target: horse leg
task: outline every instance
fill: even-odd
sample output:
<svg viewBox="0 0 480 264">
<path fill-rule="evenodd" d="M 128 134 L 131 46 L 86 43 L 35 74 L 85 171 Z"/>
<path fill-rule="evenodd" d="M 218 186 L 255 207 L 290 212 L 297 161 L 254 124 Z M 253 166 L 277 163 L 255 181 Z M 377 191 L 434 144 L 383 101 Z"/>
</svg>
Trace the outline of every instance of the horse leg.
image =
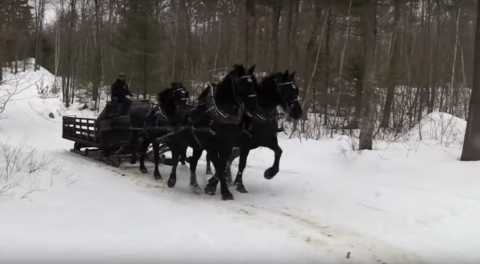
<svg viewBox="0 0 480 264">
<path fill-rule="evenodd" d="M 184 147 L 186 148 L 182 149 L 179 159 L 181 163 L 181 165 L 186 165 L 186 152 L 188 147 Z"/>
<path fill-rule="evenodd" d="M 231 167 L 232 161 L 231 156 L 228 156 L 228 159 L 226 161 L 226 165 L 224 169 L 224 173 L 227 184 L 228 185 L 232 185 L 233 183 L 231 171 Z"/>
<path fill-rule="evenodd" d="M 136 150 L 138 149 L 137 146 L 139 140 L 138 139 L 138 135 L 135 134 L 134 137 L 134 139 L 130 141 L 130 142 L 132 149 Z M 137 160 L 137 151 L 133 151 L 132 155 L 130 157 L 130 164 L 135 164 Z M 140 151 L 144 150 L 143 149 L 143 142 L 142 145 L 140 147 Z"/>
<path fill-rule="evenodd" d="M 216 172 L 218 180 L 219 178 L 220 184 L 220 190 L 222 198 L 222 200 L 226 201 L 227 200 L 234 200 L 233 194 L 229 191 L 229 188 L 227 182 L 225 173 L 225 169 L 227 166 L 228 159 L 230 158 L 231 154 L 232 148 L 227 148 L 221 150 L 218 156 L 219 156 L 218 164 L 217 166 L 224 169 Z"/>
<path fill-rule="evenodd" d="M 212 162 L 215 169 L 215 173 L 207 182 L 207 184 L 204 190 L 205 194 L 211 195 L 215 195 L 218 182 L 219 182 L 218 175 L 218 174 L 221 170 L 218 169 L 220 168 L 218 165 L 219 160 L 219 156 L 218 152 L 213 152 L 207 151 L 207 156 L 211 157 L 210 158 L 211 164 Z"/>
<path fill-rule="evenodd" d="M 219 181 L 220 183 L 222 200 L 234 200 L 233 194 L 229 190 L 228 185 L 226 181 L 225 174 L 225 168 L 227 164 L 227 161 L 230 156 L 231 152 L 231 147 L 229 150 L 228 148 L 222 150 L 219 152 L 212 155 L 212 161 L 214 165 L 216 171 L 215 176 L 210 178 L 207 185 L 205 189 L 205 193 L 211 195 L 215 195 L 217 185 Z"/>
<path fill-rule="evenodd" d="M 148 171 L 144 163 L 145 159 L 146 153 L 150 144 L 149 143 L 147 140 L 143 139 L 142 145 L 139 157 L 139 161 L 140 165 L 139 168 L 142 173 L 148 173 Z"/>
<path fill-rule="evenodd" d="M 231 167 L 231 165 L 235 159 L 239 157 L 240 153 L 240 148 L 238 147 L 234 147 L 236 148 L 233 148 L 228 160 L 227 161 L 227 165 L 225 169 L 225 172 L 227 184 L 232 185 L 234 185 L 234 183 L 232 180 Z"/>
<path fill-rule="evenodd" d="M 240 156 L 240 152 L 241 148 L 239 147 L 234 147 L 232 150 L 231 158 L 232 156 L 232 161 L 239 157 Z"/>
<path fill-rule="evenodd" d="M 199 150 L 195 149 L 194 148 L 192 156 L 190 158 L 190 188 L 191 186 L 193 192 L 197 194 L 199 194 L 201 193 L 201 189 L 199 186 L 197 181 L 196 170 L 198 162 L 202 154 L 203 150 Z"/>
<path fill-rule="evenodd" d="M 206 173 L 207 175 L 211 175 L 213 174 L 211 168 L 211 155 L 207 150 L 206 161 Z"/>
<path fill-rule="evenodd" d="M 170 176 L 168 180 L 167 185 L 169 188 L 173 188 L 176 184 L 176 179 L 177 181 L 176 174 L 177 168 L 179 160 L 179 158 L 182 152 L 183 148 L 184 147 L 173 146 L 169 146 L 172 154 L 172 158 L 171 160 L 172 162 L 171 166 L 172 168 Z"/>
<path fill-rule="evenodd" d="M 283 151 L 282 150 L 279 146 L 277 137 L 275 137 L 265 146 L 267 147 L 274 151 L 274 164 L 264 172 L 264 177 L 269 180 L 273 178 L 279 171 L 279 164 L 281 156 Z"/>
<path fill-rule="evenodd" d="M 135 153 L 134 152 L 131 156 L 130 160 L 130 164 L 135 164 L 137 159 L 137 154 Z"/>
<path fill-rule="evenodd" d="M 234 183 L 235 187 L 236 185 L 236 190 L 241 193 L 248 193 L 243 183 L 243 173 L 246 166 L 247 159 L 250 151 L 248 148 L 244 147 L 240 149 L 240 156 L 238 170 Z"/>
<path fill-rule="evenodd" d="M 152 143 L 154 155 L 154 166 L 155 164 L 154 172 L 154 176 L 155 180 L 161 180 L 162 178 L 161 173 L 160 175 L 159 168 L 160 156 L 159 152 L 160 150 L 159 143 Z"/>
</svg>

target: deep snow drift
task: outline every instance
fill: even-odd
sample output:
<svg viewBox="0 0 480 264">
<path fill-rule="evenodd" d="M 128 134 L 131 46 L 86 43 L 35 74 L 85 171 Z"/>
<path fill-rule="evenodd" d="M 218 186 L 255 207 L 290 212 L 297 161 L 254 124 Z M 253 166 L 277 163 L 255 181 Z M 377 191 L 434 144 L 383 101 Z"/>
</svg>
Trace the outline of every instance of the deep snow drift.
<svg viewBox="0 0 480 264">
<path fill-rule="evenodd" d="M 228 260 L 234 263 L 261 261 L 273 263 L 476 263 L 480 258 L 480 231 L 477 227 L 480 217 L 480 193 L 479 162 L 458 162 L 466 122 L 442 113 L 432 113 L 397 143 L 377 142 L 375 151 L 350 151 L 348 138 L 325 139 L 318 141 L 280 140 L 283 151 L 280 173 L 270 182 L 263 178 L 263 171 L 273 163 L 273 153 L 267 149 L 251 151 L 244 179 L 248 194 L 234 193 L 235 201 L 223 202 L 218 196 L 194 195 L 188 187 L 188 170 L 180 166 L 177 187 L 173 189 L 153 180 L 152 169 L 145 175 L 139 174 L 138 165 L 126 165 L 116 169 L 70 153 L 73 143 L 61 138 L 61 116 L 67 114 L 94 116 L 90 111 L 78 111 L 78 104 L 66 110 L 58 98 L 40 99 L 35 85 L 42 78 L 45 84 L 53 82 L 53 76 L 44 69 L 34 72 L 30 69 L 15 76 L 5 73 L 13 81 L 1 87 L 0 94 L 19 86 L 23 91 L 12 98 L 0 120 L 2 152 L 9 154 L 0 156 L 0 263 L 51 260 L 106 261 L 195 261 L 199 263 Z M 198 169 L 199 181 L 203 188 L 206 178 L 203 160 Z M 160 170 L 164 178 L 169 175 L 170 167 L 165 166 Z"/>
</svg>

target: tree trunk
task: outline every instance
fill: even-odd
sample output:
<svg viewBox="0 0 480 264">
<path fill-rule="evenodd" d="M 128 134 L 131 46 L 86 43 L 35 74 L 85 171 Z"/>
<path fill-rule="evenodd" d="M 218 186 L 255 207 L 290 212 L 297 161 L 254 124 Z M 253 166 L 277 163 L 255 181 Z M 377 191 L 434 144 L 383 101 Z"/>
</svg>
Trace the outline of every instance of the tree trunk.
<svg viewBox="0 0 480 264">
<path fill-rule="evenodd" d="M 281 3 L 277 2 L 273 5 L 272 9 L 273 13 L 272 19 L 273 17 L 272 24 L 272 42 L 273 48 L 271 49 L 272 51 L 272 63 L 270 69 L 273 73 L 273 71 L 278 69 L 279 63 L 279 43 L 278 39 L 280 23 L 281 12 L 282 8 Z"/>
<path fill-rule="evenodd" d="M 337 95 L 336 99 L 335 108 L 334 126 L 337 126 L 337 119 L 340 108 L 340 98 L 342 90 L 342 81 L 343 73 L 344 61 L 348 39 L 348 38 L 350 34 L 350 23 L 351 19 L 350 14 L 351 12 L 352 0 L 350 0 L 349 3 L 348 11 L 347 18 L 348 16 L 347 27 L 345 33 L 345 38 L 340 56 L 339 76 L 338 79 Z M 328 115 L 328 111 L 327 104 L 325 106 L 325 121 Z M 328 87 L 326 87 L 325 94 L 324 96 L 327 97 L 328 93 Z M 333 129 L 331 132 L 331 136 L 333 137 Z M 326 100 L 325 98 L 325 102 L 329 102 Z"/>
<path fill-rule="evenodd" d="M 35 47 L 35 58 L 34 71 L 37 71 L 41 62 L 41 57 L 42 57 L 41 53 L 42 49 L 42 42 L 41 37 L 40 37 L 43 31 L 43 23 L 45 11 L 45 7 L 46 1 L 44 0 L 39 0 L 39 5 L 36 13 L 35 24 L 35 32 L 36 36 Z"/>
<path fill-rule="evenodd" d="M 256 30 L 255 25 L 255 0 L 246 0 L 246 6 L 245 4 L 247 15 L 245 26 L 245 58 L 244 60 L 247 65 L 253 63 L 253 53 L 255 49 L 255 35 Z"/>
<path fill-rule="evenodd" d="M 394 93 L 397 82 L 396 77 L 397 79 L 397 64 L 399 53 L 399 49 L 400 17 L 400 12 L 402 0 L 394 0 L 394 26 L 395 26 L 392 38 L 392 43 L 391 48 L 392 54 L 390 58 L 389 65 L 388 77 L 387 82 L 387 92 L 383 112 L 381 124 L 380 126 L 384 128 L 388 128 L 390 121 L 391 110 L 394 98 Z"/>
<path fill-rule="evenodd" d="M 376 39 L 377 32 L 376 25 L 376 0 L 367 0 L 365 6 L 365 21 L 364 62 L 363 100 L 362 115 L 359 143 L 359 150 L 372 149 L 375 118 L 375 76 L 376 78 L 375 69 L 375 61 Z"/>
<path fill-rule="evenodd" d="M 480 4 L 477 3 L 477 12 L 475 36 L 474 53 L 472 93 L 470 99 L 469 110 L 462 152 L 460 160 L 463 161 L 475 161 L 480 160 Z"/>
<path fill-rule="evenodd" d="M 102 14 L 101 11 L 101 7 L 103 3 L 103 0 L 95 0 L 95 36 L 96 34 L 95 41 L 95 59 L 94 66 L 95 70 L 93 73 L 93 83 L 92 98 L 94 102 L 94 107 L 96 111 L 98 106 L 98 102 L 99 88 L 101 84 L 103 72 L 102 65 L 102 60 L 103 56 L 102 51 L 102 40 L 101 25 L 102 21 L 101 18 Z"/>
<path fill-rule="evenodd" d="M 331 28 L 332 20 L 329 12 L 326 29 L 325 52 L 325 76 L 323 96 L 323 110 L 324 114 L 323 119 L 323 124 L 325 127 L 328 123 L 328 103 L 329 95 L 328 97 L 329 87 L 330 65 L 330 44 Z M 349 9 L 349 17 L 350 15 L 351 4 L 352 0 L 350 0 Z M 347 28 L 349 29 L 350 16 L 349 18 Z M 331 12 L 331 9 L 328 11 Z"/>
</svg>

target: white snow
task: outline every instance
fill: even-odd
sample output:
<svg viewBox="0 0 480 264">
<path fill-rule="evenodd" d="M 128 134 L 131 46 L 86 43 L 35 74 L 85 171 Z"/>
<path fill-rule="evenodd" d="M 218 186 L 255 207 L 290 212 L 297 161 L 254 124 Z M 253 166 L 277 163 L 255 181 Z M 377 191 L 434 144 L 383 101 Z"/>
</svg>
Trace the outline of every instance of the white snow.
<svg viewBox="0 0 480 264">
<path fill-rule="evenodd" d="M 137 261 L 194 261 L 198 263 L 263 261 L 271 263 L 477 263 L 480 258 L 480 229 L 476 227 L 480 221 L 480 193 L 479 162 L 458 162 L 466 122 L 443 113 L 432 113 L 408 134 L 401 137 L 397 143 L 377 142 L 374 151 L 352 151 L 347 137 L 299 143 L 298 139 L 280 139 L 283 150 L 280 173 L 271 181 L 263 179 L 263 171 L 273 163 L 273 153 L 266 148 L 251 152 L 243 179 L 249 194 L 234 193 L 235 201 L 221 202 L 218 192 L 214 197 L 193 194 L 188 187 L 189 172 L 185 167 L 180 167 L 178 185 L 170 190 L 163 182 L 154 182 L 151 165 L 149 174 L 141 175 L 136 164 L 113 168 L 69 152 L 74 143 L 61 139 L 61 116 L 68 114 L 95 116 L 90 111 L 78 111 L 78 104 L 66 110 L 58 98 L 41 99 L 34 84 L 41 79 L 53 81 L 53 76 L 44 69 L 34 72 L 30 69 L 15 76 L 5 73 L 10 80 L 18 80 L 1 86 L 0 93 L 12 90 L 16 85 L 25 90 L 14 96 L 0 119 L 1 151 L 10 155 L 0 155 L 0 187 L 11 187 L 0 196 L 0 263 L 78 260 L 115 263 Z M 197 172 L 203 188 L 206 180 L 203 158 Z M 6 160 L 16 156 L 15 167 L 6 174 Z M 161 171 L 163 177 L 168 178 L 170 167 L 164 166 Z"/>
</svg>

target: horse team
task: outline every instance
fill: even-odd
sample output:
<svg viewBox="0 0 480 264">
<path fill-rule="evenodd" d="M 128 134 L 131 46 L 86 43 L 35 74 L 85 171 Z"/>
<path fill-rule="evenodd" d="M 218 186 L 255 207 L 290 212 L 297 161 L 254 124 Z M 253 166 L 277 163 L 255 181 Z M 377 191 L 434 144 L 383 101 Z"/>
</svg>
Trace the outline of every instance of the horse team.
<svg viewBox="0 0 480 264">
<path fill-rule="evenodd" d="M 214 195 L 219 181 L 222 200 L 234 200 L 233 194 L 229 191 L 229 185 L 232 181 L 230 171 L 230 166 L 232 159 L 232 151 L 234 147 L 239 149 L 239 166 L 237 175 L 233 182 L 238 192 L 247 193 L 242 177 L 250 150 L 260 147 L 267 147 L 275 153 L 274 164 L 264 172 L 264 178 L 271 179 L 279 172 L 280 160 L 283 150 L 278 146 L 277 106 L 281 107 L 288 116 L 293 119 L 298 119 L 302 116 L 303 112 L 298 100 L 299 90 L 295 83 L 294 73 L 288 71 L 272 73 L 258 82 L 254 73 L 255 67 L 246 68 L 238 63 L 218 84 L 209 84 L 199 96 L 195 106 L 190 106 L 187 102 L 189 95 L 183 86 L 175 83 L 169 88 L 159 93 L 157 97 L 158 106 L 151 109 L 141 107 L 131 108 L 129 112 L 132 128 L 144 128 L 135 136 L 142 148 L 139 155 L 140 170 L 144 173 L 148 172 L 144 164 L 146 151 L 152 143 L 154 156 L 154 179 L 162 179 L 159 169 L 160 158 L 159 149 L 161 144 L 165 144 L 170 149 L 172 157 L 171 162 L 172 168 L 167 184 L 170 188 L 175 187 L 177 166 L 181 156 L 185 156 L 185 152 L 188 147 L 193 148 L 193 155 L 189 157 L 190 169 L 190 185 L 195 193 L 200 193 L 201 189 L 198 184 L 196 174 L 196 169 L 198 161 L 205 150 L 215 169 L 215 175 L 209 179 L 204 191 L 207 195 Z"/>
</svg>

